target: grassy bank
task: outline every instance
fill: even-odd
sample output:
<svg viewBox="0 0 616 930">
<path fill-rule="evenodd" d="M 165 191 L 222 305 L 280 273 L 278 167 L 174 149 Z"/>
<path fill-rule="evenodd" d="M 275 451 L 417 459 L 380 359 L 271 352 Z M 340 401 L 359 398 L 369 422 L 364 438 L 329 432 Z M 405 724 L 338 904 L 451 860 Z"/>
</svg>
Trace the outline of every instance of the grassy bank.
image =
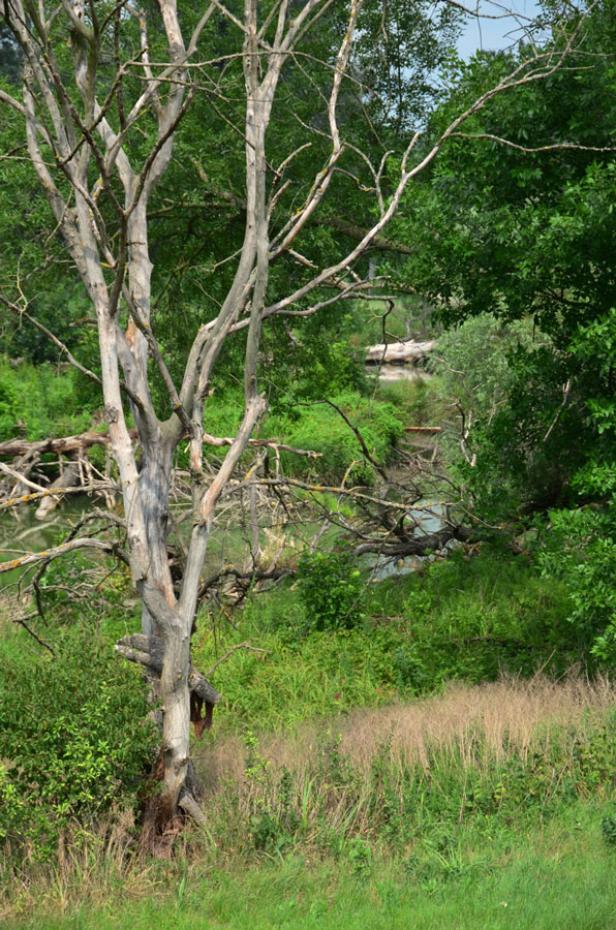
<svg viewBox="0 0 616 930">
<path fill-rule="evenodd" d="M 603 808 L 581 803 L 542 830 L 516 834 L 507 831 L 476 844 L 471 836 L 460 852 L 460 865 L 444 877 L 437 862 L 434 877 L 418 883 L 399 866 L 377 862 L 369 874 L 353 872 L 350 867 L 334 868 L 330 862 L 312 865 L 299 857 L 237 873 L 203 875 L 199 870 L 177 871 L 172 887 L 164 897 L 156 893 L 156 881 L 150 877 L 153 895 L 135 900 L 110 898 L 94 907 L 68 908 L 65 913 L 45 911 L 26 921 L 6 922 L 6 930 L 149 930 L 154 926 L 162 930 L 337 930 L 445 930 L 611 930 L 616 927 L 614 854 L 602 847 L 596 827 Z"/>
<path fill-rule="evenodd" d="M 30 862 L 15 870 L 5 861 L 2 907 L 6 927 L 71 928 L 167 927 L 206 930 L 251 928 L 358 927 L 527 927 L 535 930 L 612 927 L 615 852 L 602 838 L 602 822 L 616 814 L 612 776 L 616 766 L 616 726 L 613 685 L 572 680 L 558 684 L 539 678 L 529 683 L 505 682 L 479 687 L 456 687 L 440 697 L 346 716 L 258 740 L 229 737 L 202 747 L 195 757 L 205 781 L 206 829 L 185 835 L 170 861 L 152 861 L 140 855 L 132 815 L 114 811 L 106 826 L 66 831 L 54 865 Z"/>
<path fill-rule="evenodd" d="M 458 553 L 416 574 L 377 584 L 362 585 L 350 627 L 318 630 L 310 626 L 316 606 L 297 582 L 287 582 L 269 592 L 247 598 L 244 608 L 231 615 L 215 611 L 201 618 L 194 642 L 195 663 L 204 670 L 215 668 L 214 679 L 224 698 L 217 711 L 216 733 L 283 729 L 311 718 L 382 705 L 439 690 L 453 680 L 477 683 L 508 674 L 530 676 L 539 668 L 560 676 L 582 658 L 575 627 L 567 620 L 570 608 L 564 591 L 554 581 L 543 578 L 529 559 L 488 545 L 472 559 Z M 262 651 L 239 648 L 246 643 Z"/>
<path fill-rule="evenodd" d="M 3 916 L 2 926 L 8 930 L 149 930 L 154 926 L 162 930 L 334 930 L 443 930 L 611 930 L 616 927 L 614 904 L 616 893 L 615 853 L 601 841 L 601 820 L 615 809 L 613 803 L 592 801 L 574 803 L 546 823 L 529 827 L 502 825 L 496 829 L 465 828 L 452 848 L 444 849 L 435 843 L 419 869 L 408 861 L 384 859 L 377 852 L 366 862 L 351 845 L 343 858 L 316 859 L 302 854 L 270 858 L 249 866 L 241 860 L 226 869 L 206 867 L 196 858 L 155 865 L 120 880 L 110 867 L 102 874 L 100 858 L 83 859 L 73 871 L 69 865 L 48 884 L 35 887 L 35 907 L 19 914 L 19 889 Z M 32 889 L 21 893 L 24 898 L 32 899 Z"/>
<path fill-rule="evenodd" d="M 145 732 L 141 734 L 140 675 L 114 658 L 111 644 L 128 629 L 121 576 L 105 610 L 92 603 L 89 630 L 68 610 L 36 628 L 56 652 L 55 658 L 9 621 L 9 600 L 0 642 L 9 726 L 4 733 L 0 820 L 8 837 L 0 867 L 0 925 L 46 930 L 160 926 L 202 930 L 385 927 L 532 928 L 538 930 L 609 929 L 614 854 L 602 840 L 602 821 L 613 814 L 616 759 L 615 687 L 606 679 L 589 680 L 567 671 L 577 650 L 564 591 L 542 578 L 528 558 L 487 545 L 471 559 L 459 553 L 411 577 L 368 586 L 342 560 L 341 582 L 350 583 L 352 612 L 342 615 L 343 625 L 322 628 L 324 605 L 299 578 L 261 595 L 249 594 L 241 611 L 202 614 L 195 640 L 195 663 L 212 676 L 223 695 L 213 730 L 192 748 L 205 791 L 206 828 L 176 837 L 167 861 L 153 860 L 140 848 L 136 791 L 139 765 L 150 760 Z M 127 754 L 139 750 L 132 729 L 145 743 L 134 758 L 134 785 L 123 784 Z M 317 574 L 333 567 L 319 560 Z"/>
</svg>

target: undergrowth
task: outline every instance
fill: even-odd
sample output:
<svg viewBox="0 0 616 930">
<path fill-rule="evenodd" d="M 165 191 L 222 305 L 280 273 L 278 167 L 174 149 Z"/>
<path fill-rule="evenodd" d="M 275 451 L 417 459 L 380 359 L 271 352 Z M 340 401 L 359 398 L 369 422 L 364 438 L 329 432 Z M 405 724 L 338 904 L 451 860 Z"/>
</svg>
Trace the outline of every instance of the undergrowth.
<svg viewBox="0 0 616 930">
<path fill-rule="evenodd" d="M 603 923 L 583 923 L 578 896 L 591 880 L 595 908 L 613 886 L 612 814 L 614 809 L 613 776 L 616 753 L 613 689 L 604 683 L 593 688 L 577 681 L 561 686 L 537 680 L 531 685 L 508 684 L 468 689 L 407 708 L 423 716 L 424 759 L 418 755 L 416 737 L 402 745 L 386 727 L 374 733 L 369 752 L 359 753 L 353 720 L 336 733 L 326 728 L 283 740 L 245 739 L 238 754 L 238 743 L 219 748 L 217 774 L 212 753 L 200 760 L 215 777 L 207 786 L 207 828 L 185 836 L 173 862 L 153 863 L 125 854 L 132 841 L 129 833 L 92 833 L 76 845 L 64 845 L 64 855 L 50 872 L 30 867 L 27 878 L 17 871 L 0 906 L 17 927 L 109 928 L 159 925 L 212 930 L 224 927 L 344 927 L 342 908 L 336 921 L 329 906 L 340 897 L 351 906 L 349 921 L 363 913 L 368 926 L 522 927 L 560 930 L 570 926 L 609 930 L 604 902 L 600 907 Z M 562 898 L 570 882 L 582 882 L 566 913 L 571 923 L 549 923 L 545 893 Z M 498 903 L 504 900 L 519 920 L 502 923 Z M 460 908 L 456 922 L 432 923 L 442 906 L 451 917 Z M 306 900 L 324 902 L 318 917 L 303 904 Z M 468 907 L 479 893 L 487 904 Z M 452 725 L 452 709 L 458 709 L 458 726 Z M 119 891 L 128 903 L 119 906 Z M 365 731 L 358 739 L 365 749 Z M 379 726 L 375 715 L 367 723 Z"/>
<path fill-rule="evenodd" d="M 372 585 L 358 585 L 353 566 L 335 553 L 330 561 L 322 555 L 306 564 L 302 579 L 251 597 L 232 619 L 217 611 L 201 618 L 194 642 L 195 663 L 206 670 L 230 650 L 234 650 L 216 670 L 216 682 L 225 698 L 218 712 L 218 730 L 273 729 L 317 716 L 327 716 L 358 707 L 382 705 L 398 699 L 439 691 L 450 680 L 477 682 L 496 679 L 503 673 L 531 676 L 538 668 L 561 675 L 581 660 L 575 627 L 567 621 L 569 606 L 566 590 L 553 580 L 544 578 L 526 558 L 489 547 L 472 559 L 458 553 L 416 575 Z M 261 649 L 258 653 L 240 647 L 245 641 Z M 333 604 L 331 591 L 339 592 Z"/>
<path fill-rule="evenodd" d="M 611 800 L 616 759 L 614 692 L 608 680 L 570 677 L 557 683 L 547 673 L 565 673 L 575 654 L 575 629 L 570 626 L 568 596 L 558 583 L 541 576 L 528 559 L 487 546 L 471 559 L 459 552 L 413 576 L 375 585 L 360 583 L 354 565 L 343 555 L 307 560 L 301 578 L 263 594 L 249 594 L 242 609 L 231 615 L 219 610 L 200 617 L 193 659 L 222 692 L 212 731 L 192 750 L 205 787 L 207 830 L 186 835 L 183 862 L 217 870 L 302 855 L 314 862 L 328 861 L 356 875 L 372 875 L 379 862 L 394 860 L 411 882 L 426 888 L 464 872 L 463 840 L 469 830 L 485 844 L 497 832 L 547 822 L 581 800 Z M 54 662 L 20 631 L 4 638 L 3 666 L 14 671 L 4 681 L 5 731 L 3 817 L 19 815 L 22 798 L 28 802 L 34 827 L 8 824 L 14 835 L 28 838 L 4 847 L 5 893 L 11 896 L 21 887 L 28 902 L 36 882 L 56 881 L 71 901 L 80 868 L 85 881 L 132 881 L 152 866 L 139 860 L 134 823 L 135 797 L 124 777 L 142 764 L 146 744 L 136 723 L 146 715 L 139 677 L 110 656 L 110 645 L 127 619 L 121 619 L 123 590 L 120 577 L 107 614 L 91 619 L 99 633 L 89 641 L 66 643 L 74 663 L 49 678 Z M 335 599 L 321 597 L 318 582 L 325 570 Z M 613 809 L 605 811 L 603 836 L 611 836 Z M 170 873 L 160 865 L 161 884 L 165 887 Z M 54 648 L 69 634 L 60 627 Z M 46 784 L 56 800 L 46 807 Z M 23 719 L 15 709 L 20 702 L 28 707 Z M 44 772 L 43 755 L 54 762 Z M 36 865 L 46 851 L 48 864 Z"/>
</svg>

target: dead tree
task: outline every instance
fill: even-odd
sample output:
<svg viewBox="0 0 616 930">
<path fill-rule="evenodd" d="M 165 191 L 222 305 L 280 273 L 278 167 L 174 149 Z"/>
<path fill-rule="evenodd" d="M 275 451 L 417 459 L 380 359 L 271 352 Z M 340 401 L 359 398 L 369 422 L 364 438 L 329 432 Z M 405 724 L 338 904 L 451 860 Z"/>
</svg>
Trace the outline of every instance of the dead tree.
<svg viewBox="0 0 616 930">
<path fill-rule="evenodd" d="M 371 179 L 373 218 L 328 267 L 318 267 L 300 251 L 302 233 L 315 219 L 349 148 L 338 118 L 344 81 L 358 81 L 351 71 L 354 41 L 361 30 L 362 0 L 248 0 L 228 6 L 221 0 L 206 2 L 190 35 L 186 34 L 175 0 L 161 0 L 143 12 L 137 1 L 100 4 L 83 0 L 4 0 L 4 18 L 23 55 L 23 80 L 19 96 L 0 90 L 0 101 L 22 117 L 29 158 L 52 211 L 54 223 L 95 310 L 100 351 L 100 380 L 109 443 L 117 468 L 126 532 L 125 551 L 134 586 L 142 601 L 142 640 L 119 644 L 124 655 L 147 666 L 155 674 L 162 715 L 162 759 L 165 809 L 171 818 L 180 807 L 196 815 L 190 771 L 191 692 L 205 703 L 213 699 L 191 662 L 191 638 L 208 540 L 219 500 L 267 407 L 258 382 L 259 348 L 263 323 L 277 315 L 298 320 L 375 290 L 375 280 L 361 275 L 359 260 L 372 245 L 378 246 L 408 187 L 467 120 L 497 95 L 553 74 L 565 58 L 575 38 L 527 57 L 454 119 L 437 140 L 425 146 L 418 131 L 396 157 L 387 151 L 376 165 L 367 153 L 358 153 Z M 152 328 L 152 265 L 149 246 L 149 211 L 152 192 L 169 165 L 178 126 L 194 95 L 203 92 L 195 79 L 201 40 L 217 20 L 237 39 L 234 58 L 242 63 L 245 86 L 243 136 L 245 167 L 243 210 L 245 229 L 232 283 L 215 318 L 202 324 L 187 355 L 182 382 L 176 384 Z M 299 60 L 304 45 L 332 7 L 347 19 L 336 48 L 331 50 L 329 94 L 323 98 L 318 134 L 328 140 L 329 153 L 316 170 L 303 200 L 282 216 L 287 167 L 312 139 L 313 127 L 306 126 L 306 142 L 275 167 L 268 157 L 266 136 L 283 69 Z M 225 341 L 237 330 L 245 330 L 244 403 L 241 424 L 214 475 L 203 467 L 204 413 L 212 374 Z M 174 586 L 167 547 L 168 508 L 177 446 L 189 441 L 192 494 L 192 529 L 179 591 Z M 272 293 L 269 268 L 282 257 L 295 262 L 302 277 L 287 293 Z M 163 418 L 154 405 L 150 361 L 166 389 L 173 413 Z M 93 539 L 76 537 L 66 545 L 10 563 L 12 567 L 98 543 Z M 152 61 L 150 34 L 165 42 L 164 60 Z M 140 36 L 140 49 L 134 57 L 121 34 L 130 29 Z M 129 420 L 134 420 L 140 449 L 139 463 Z M 149 147 L 144 154 L 143 123 L 149 125 Z M 121 119 L 115 105 L 122 94 Z"/>
</svg>

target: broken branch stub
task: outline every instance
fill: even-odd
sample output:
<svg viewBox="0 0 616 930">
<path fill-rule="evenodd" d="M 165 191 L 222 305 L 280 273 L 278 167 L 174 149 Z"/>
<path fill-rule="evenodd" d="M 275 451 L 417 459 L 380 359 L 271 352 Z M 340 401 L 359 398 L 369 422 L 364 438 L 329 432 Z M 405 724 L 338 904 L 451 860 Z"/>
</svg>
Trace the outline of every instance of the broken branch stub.
<svg viewBox="0 0 616 930">
<path fill-rule="evenodd" d="M 190 718 L 194 725 L 196 737 L 200 738 L 204 730 L 210 728 L 212 724 L 214 706 L 221 700 L 221 695 L 205 676 L 191 666 L 188 677 L 188 687 L 190 695 Z M 143 666 L 156 679 L 160 678 L 163 665 L 163 643 L 159 637 L 142 634 L 132 634 L 122 638 L 115 646 L 116 652 L 127 660 Z"/>
</svg>

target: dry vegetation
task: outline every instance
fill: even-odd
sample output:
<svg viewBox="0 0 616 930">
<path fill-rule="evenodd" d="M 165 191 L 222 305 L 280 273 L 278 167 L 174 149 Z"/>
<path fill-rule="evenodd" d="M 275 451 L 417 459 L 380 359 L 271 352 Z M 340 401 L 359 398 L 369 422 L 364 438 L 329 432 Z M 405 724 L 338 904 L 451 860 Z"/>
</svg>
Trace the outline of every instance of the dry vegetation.
<svg viewBox="0 0 616 930">
<path fill-rule="evenodd" d="M 408 703 L 373 709 L 359 709 L 336 720 L 311 722 L 282 737 L 263 737 L 259 742 L 258 756 L 265 766 L 298 774 L 312 767 L 315 756 L 325 743 L 339 747 L 340 754 L 357 770 L 367 773 L 384 750 L 393 765 L 414 766 L 418 764 L 427 772 L 435 753 L 450 753 L 470 767 L 483 761 L 487 765 L 514 753 L 525 759 L 530 748 L 545 746 L 564 729 L 574 727 L 578 734 L 591 727 L 616 701 L 616 686 L 604 677 L 589 681 L 573 677 L 560 682 L 537 676 L 529 681 L 508 680 L 476 686 L 452 685 L 443 695 Z M 251 752 L 244 741 L 234 736 L 204 747 L 197 753 L 197 764 L 210 792 L 221 790 L 231 782 L 240 783 L 245 775 Z"/>
</svg>

